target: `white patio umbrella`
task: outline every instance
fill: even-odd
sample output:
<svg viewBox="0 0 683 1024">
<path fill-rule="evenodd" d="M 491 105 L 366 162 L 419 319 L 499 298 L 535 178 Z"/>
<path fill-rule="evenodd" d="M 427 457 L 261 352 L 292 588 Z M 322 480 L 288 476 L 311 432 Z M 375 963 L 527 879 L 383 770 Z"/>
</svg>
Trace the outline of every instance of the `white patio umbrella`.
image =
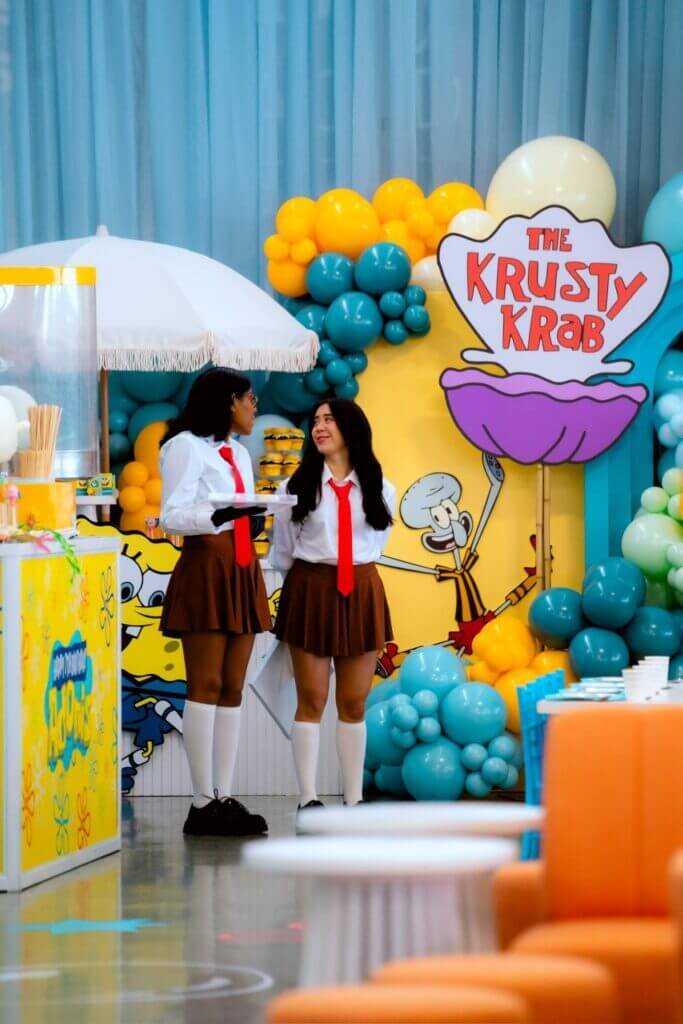
<svg viewBox="0 0 683 1024">
<path fill-rule="evenodd" d="M 318 337 L 302 325 L 264 291 L 222 263 L 192 251 L 168 245 L 110 236 L 105 226 L 98 227 L 95 236 L 52 242 L 16 249 L 0 255 L 0 266 L 94 266 L 97 270 L 97 337 L 99 367 L 105 370 L 156 370 L 193 371 L 210 362 L 239 370 L 304 371 L 316 364 Z"/>
</svg>

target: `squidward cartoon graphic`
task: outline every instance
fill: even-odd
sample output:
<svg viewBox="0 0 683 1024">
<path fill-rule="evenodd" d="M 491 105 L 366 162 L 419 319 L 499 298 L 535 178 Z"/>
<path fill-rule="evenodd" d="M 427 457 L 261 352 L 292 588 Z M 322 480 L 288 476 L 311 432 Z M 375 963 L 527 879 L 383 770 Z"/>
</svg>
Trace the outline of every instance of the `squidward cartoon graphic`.
<svg viewBox="0 0 683 1024">
<path fill-rule="evenodd" d="M 474 575 L 474 569 L 479 558 L 478 547 L 493 513 L 505 480 L 503 468 L 493 455 L 482 454 L 483 468 L 489 485 L 486 498 L 477 522 L 469 511 L 461 509 L 462 485 L 455 476 L 442 472 L 429 473 L 415 481 L 404 493 L 400 506 L 401 521 L 410 529 L 422 530 L 421 543 L 429 553 L 444 558 L 450 555 L 450 563 L 426 566 L 384 556 L 378 562 L 385 567 L 431 575 L 437 583 L 452 583 L 454 587 L 454 615 L 456 626 L 442 646 L 453 646 L 461 653 L 470 653 L 473 640 L 486 623 L 523 599 L 535 586 L 535 566 L 524 567 L 525 578 L 492 610 L 487 608 Z M 393 674 L 409 652 L 400 650 L 392 643 L 382 654 L 378 663 L 377 675 L 384 678 Z M 532 548 L 536 540 L 531 537 Z"/>
</svg>

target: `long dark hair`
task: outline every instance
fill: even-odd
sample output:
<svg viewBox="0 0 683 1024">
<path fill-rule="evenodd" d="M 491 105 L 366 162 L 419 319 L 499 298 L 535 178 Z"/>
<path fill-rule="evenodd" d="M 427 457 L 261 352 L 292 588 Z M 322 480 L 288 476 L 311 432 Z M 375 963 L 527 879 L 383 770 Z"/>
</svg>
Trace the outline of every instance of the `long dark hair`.
<svg viewBox="0 0 683 1024">
<path fill-rule="evenodd" d="M 248 377 L 226 368 L 219 367 L 209 369 L 196 378 L 191 387 L 185 407 L 176 418 L 171 421 L 167 432 L 162 440 L 162 445 L 181 432 L 188 431 L 200 437 L 212 437 L 216 440 L 225 440 L 231 431 L 232 419 L 231 407 L 233 399 L 243 397 L 252 386 Z"/>
<path fill-rule="evenodd" d="M 324 405 L 328 405 L 348 449 L 351 464 L 359 479 L 363 500 L 363 507 L 368 524 L 376 530 L 384 530 L 393 522 L 383 497 L 383 470 L 373 451 L 371 426 L 363 410 L 351 400 L 330 398 L 321 400 L 312 410 L 309 421 L 312 426 L 317 411 Z M 318 450 L 313 442 L 311 429 L 300 467 L 293 475 L 287 487 L 288 492 L 298 496 L 298 503 L 292 513 L 292 521 L 300 523 L 316 508 L 321 498 L 324 457 Z"/>
</svg>

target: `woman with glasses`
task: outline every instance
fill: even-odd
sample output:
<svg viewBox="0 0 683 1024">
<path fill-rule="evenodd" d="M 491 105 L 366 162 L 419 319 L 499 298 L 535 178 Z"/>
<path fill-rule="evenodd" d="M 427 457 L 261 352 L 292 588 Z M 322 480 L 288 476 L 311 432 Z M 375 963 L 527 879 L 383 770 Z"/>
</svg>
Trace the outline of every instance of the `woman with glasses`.
<svg viewBox="0 0 683 1024">
<path fill-rule="evenodd" d="M 187 695 L 183 719 L 183 736 L 193 784 L 193 801 L 183 830 L 186 835 L 247 835 L 267 832 L 267 824 L 260 815 L 252 814 L 231 794 L 239 738 L 241 701 L 246 672 L 256 634 L 272 628 L 262 571 L 253 550 L 252 539 L 264 528 L 259 508 L 231 505 L 228 496 L 255 492 L 249 452 L 230 436 L 251 434 L 256 413 L 256 400 L 247 377 L 219 367 L 200 375 L 192 386 L 185 409 L 170 424 L 159 454 L 162 482 L 161 526 L 166 532 L 185 536 L 182 552 L 168 586 L 161 622 L 163 634 L 181 640 L 186 665 Z M 213 494 L 228 495 L 225 507 L 216 509 L 208 497 Z"/>
</svg>

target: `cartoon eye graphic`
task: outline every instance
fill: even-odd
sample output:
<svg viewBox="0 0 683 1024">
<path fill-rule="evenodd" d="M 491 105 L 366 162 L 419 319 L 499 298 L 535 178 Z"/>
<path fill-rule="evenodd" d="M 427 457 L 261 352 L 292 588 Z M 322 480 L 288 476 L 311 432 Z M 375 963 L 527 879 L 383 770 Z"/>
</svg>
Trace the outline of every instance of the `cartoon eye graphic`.
<svg viewBox="0 0 683 1024">
<path fill-rule="evenodd" d="M 449 516 L 452 521 L 458 520 L 459 516 L 458 508 L 453 500 L 449 498 L 450 499 L 445 499 L 442 503 L 442 507 L 445 509 Z"/>
<path fill-rule="evenodd" d="M 142 584 L 139 591 L 139 596 L 141 604 L 146 607 L 160 607 L 164 602 L 166 591 L 170 578 L 170 574 L 163 574 L 154 572 L 150 570 L 144 573 Z"/>
<path fill-rule="evenodd" d="M 448 528 L 451 523 L 451 517 L 444 503 L 436 507 L 431 510 L 432 519 L 439 528 L 444 529 Z"/>
<path fill-rule="evenodd" d="M 139 593 L 143 580 L 143 575 L 141 570 L 133 558 L 124 555 L 121 557 L 120 570 L 120 577 L 121 601 L 125 603 L 131 601 Z"/>
</svg>

